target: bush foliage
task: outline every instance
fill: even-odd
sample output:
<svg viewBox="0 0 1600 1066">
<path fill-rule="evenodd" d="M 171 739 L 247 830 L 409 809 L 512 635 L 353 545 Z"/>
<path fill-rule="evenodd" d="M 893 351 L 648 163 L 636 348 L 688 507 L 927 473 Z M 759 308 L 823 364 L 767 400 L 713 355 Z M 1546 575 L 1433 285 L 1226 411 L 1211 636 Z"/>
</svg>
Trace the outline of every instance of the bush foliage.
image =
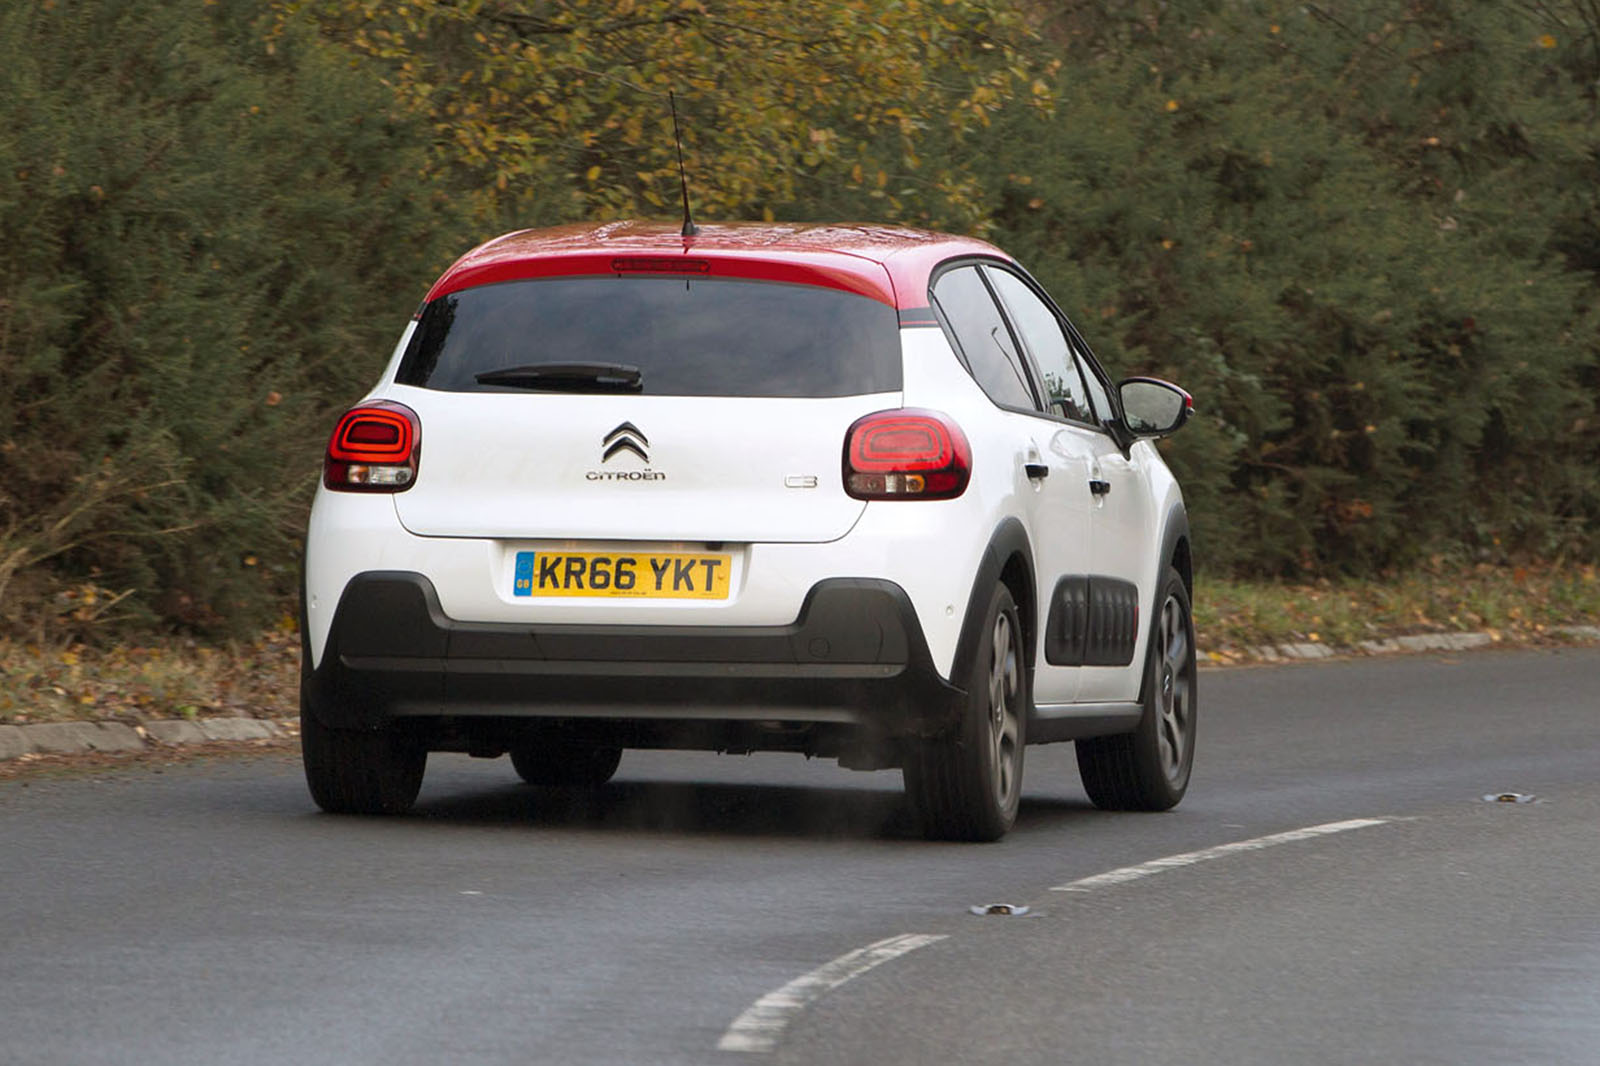
<svg viewBox="0 0 1600 1066">
<path fill-rule="evenodd" d="M 1597 511 L 1595 253 L 1596 137 L 1592 65 L 1562 66 L 1564 54 L 1591 55 L 1595 30 L 1572 5 L 1568 25 L 1551 25 L 1522 6 L 1352 0 L 1341 3 L 1104 4 L 1059 18 L 1052 37 L 1082 61 L 1062 75 L 1056 114 L 1045 121 L 1021 114 L 1005 134 L 1017 145 L 996 213 L 1002 242 L 1033 263 L 1115 367 L 1166 375 L 1192 389 L 1204 416 L 1169 445 L 1189 500 L 1205 565 L 1248 574 L 1368 573 L 1444 552 L 1477 558 L 1594 556 Z"/>
<path fill-rule="evenodd" d="M 1202 415 L 1164 448 L 1186 484 L 1201 568 L 1240 575 L 1373 574 L 1439 555 L 1477 561 L 1595 559 L 1600 548 L 1600 125 L 1600 17 L 1590 0 L 1458 5 L 1439 0 L 1209 0 L 1180 6 L 1155 0 L 910 0 L 892 5 L 826 0 L 774 6 L 743 0 L 412 0 L 224 0 L 200 6 L 145 0 L 43 3 L 0 9 L 0 234 L 10 253 L 0 265 L 0 627 L 18 635 L 81 636 L 120 625 L 217 634 L 256 629 L 284 611 L 295 586 L 299 538 L 330 416 L 370 384 L 415 299 L 454 252 L 509 226 L 677 212 L 667 88 L 677 93 L 700 217 L 895 220 L 989 235 L 1019 256 L 1056 295 L 1114 371 L 1167 375 L 1193 391 Z"/>
<path fill-rule="evenodd" d="M 367 387 L 376 358 L 461 233 L 421 178 L 429 146 L 424 123 L 399 112 L 383 86 L 308 33 L 287 35 L 269 56 L 251 27 L 252 5 L 202 9 L 150 0 L 9 6 L 0 12 L 0 176 L 0 405 L 0 610 L 12 630 L 84 629 L 110 619 L 219 632 L 260 626 L 295 589 L 297 544 L 330 410 Z"/>
</svg>

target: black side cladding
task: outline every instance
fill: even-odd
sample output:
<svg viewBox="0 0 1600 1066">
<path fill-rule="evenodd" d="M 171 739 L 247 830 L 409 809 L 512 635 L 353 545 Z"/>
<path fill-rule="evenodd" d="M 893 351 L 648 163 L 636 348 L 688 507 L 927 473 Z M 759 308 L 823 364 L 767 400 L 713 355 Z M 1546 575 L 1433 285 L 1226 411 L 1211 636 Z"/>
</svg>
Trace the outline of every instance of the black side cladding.
<svg viewBox="0 0 1600 1066">
<path fill-rule="evenodd" d="M 1051 664 L 1061 666 L 1126 666 L 1132 662 L 1139 629 L 1139 601 L 1137 587 L 1129 582 L 1104 576 L 1073 575 L 1061 578 L 1051 596 L 1045 641 L 1046 660 Z"/>
</svg>

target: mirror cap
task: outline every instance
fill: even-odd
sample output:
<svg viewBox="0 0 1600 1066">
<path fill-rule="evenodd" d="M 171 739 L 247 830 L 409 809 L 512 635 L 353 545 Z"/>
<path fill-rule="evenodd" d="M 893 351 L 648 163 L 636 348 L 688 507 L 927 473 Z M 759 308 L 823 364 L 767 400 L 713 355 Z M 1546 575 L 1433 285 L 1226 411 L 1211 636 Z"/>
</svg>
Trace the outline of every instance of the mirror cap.
<svg viewBox="0 0 1600 1066">
<path fill-rule="evenodd" d="M 1143 377 L 1131 377 L 1121 382 L 1118 388 L 1125 428 L 1136 438 L 1152 438 L 1170 435 L 1182 426 L 1193 412 L 1193 400 L 1190 394 L 1178 386 L 1157 378 Z"/>
</svg>

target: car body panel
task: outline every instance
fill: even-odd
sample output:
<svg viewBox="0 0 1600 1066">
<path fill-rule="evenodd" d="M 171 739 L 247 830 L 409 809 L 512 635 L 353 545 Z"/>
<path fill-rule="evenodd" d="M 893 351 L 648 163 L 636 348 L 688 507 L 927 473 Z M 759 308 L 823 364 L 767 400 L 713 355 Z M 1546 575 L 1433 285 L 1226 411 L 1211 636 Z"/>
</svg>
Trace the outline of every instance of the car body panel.
<svg viewBox="0 0 1600 1066">
<path fill-rule="evenodd" d="M 422 536 L 536 539 L 831 542 L 847 533 L 867 504 L 847 496 L 838 471 L 847 428 L 861 415 L 901 405 L 898 393 L 820 399 L 588 395 L 540 392 L 455 393 L 395 385 L 383 394 L 414 409 L 422 420 L 424 461 L 415 484 L 395 497 L 397 513 L 407 530 Z"/>
</svg>

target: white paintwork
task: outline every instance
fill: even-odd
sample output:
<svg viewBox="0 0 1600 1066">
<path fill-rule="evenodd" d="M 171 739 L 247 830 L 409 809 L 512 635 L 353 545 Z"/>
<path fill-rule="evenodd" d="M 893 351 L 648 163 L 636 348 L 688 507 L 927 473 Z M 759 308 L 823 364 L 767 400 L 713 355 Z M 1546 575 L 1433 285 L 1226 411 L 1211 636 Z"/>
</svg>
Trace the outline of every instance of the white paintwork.
<svg viewBox="0 0 1600 1066">
<path fill-rule="evenodd" d="M 1037 455 L 1051 470 L 1046 478 L 1032 486 L 1028 527 L 1032 531 L 1039 599 L 1048 611 L 1048 600 L 1060 575 L 1092 573 L 1094 541 L 1098 534 L 1094 521 L 1094 502 L 1088 488 L 1094 454 L 1091 431 L 1022 415 L 1011 415 L 1012 419 L 1028 424 L 1038 442 Z M 1069 703 L 1077 698 L 1083 670 L 1080 666 L 1054 666 L 1046 660 L 1044 652 L 1045 627 L 1041 618 L 1036 643 L 1034 698 L 1036 704 Z"/>
<path fill-rule="evenodd" d="M 582 395 L 542 392 L 458 393 L 394 385 L 384 395 L 414 409 L 421 420 L 424 458 L 415 485 L 394 499 L 405 528 L 423 536 L 765 542 L 836 540 L 849 531 L 866 505 L 846 495 L 839 475 L 841 451 L 848 427 L 863 414 L 901 406 L 899 393 L 820 399 Z M 639 430 L 647 460 L 625 449 L 604 460 L 603 438 L 625 423 Z M 790 488 L 785 482 L 794 476 L 815 478 L 816 488 Z"/>
<path fill-rule="evenodd" d="M 722 549 L 734 557 L 732 592 L 728 601 L 686 601 L 623 599 L 517 599 L 511 596 L 511 561 L 517 550 L 554 546 L 615 549 L 704 550 L 704 542 L 648 541 L 530 541 L 518 539 L 419 537 L 406 531 L 395 518 L 394 497 L 319 491 L 312 512 L 307 551 L 308 629 L 314 664 L 320 662 L 339 594 L 354 575 L 370 570 L 409 570 L 430 576 L 445 614 L 459 621 L 528 623 L 776 626 L 795 622 L 807 592 L 820 580 L 843 576 L 878 577 L 901 585 L 918 611 L 935 665 L 949 677 L 975 567 L 993 529 L 979 507 L 981 495 L 970 492 L 954 500 L 919 503 L 868 503 L 849 535 L 831 543 L 725 543 Z"/>
<path fill-rule="evenodd" d="M 394 496 L 335 493 L 319 487 L 308 531 L 306 570 L 308 634 L 313 664 L 320 663 L 338 599 L 352 576 L 371 570 L 412 570 L 430 578 L 446 615 L 460 622 L 603 625 L 776 626 L 795 622 L 809 589 L 827 578 L 862 577 L 893 581 L 909 595 L 940 675 L 957 676 L 955 653 L 975 574 L 994 531 L 1009 517 L 1020 520 L 1032 540 L 1040 615 L 1034 628 L 1038 702 L 1128 701 L 1139 695 L 1152 595 L 1168 564 L 1159 557 L 1163 520 L 1182 497 L 1151 443 L 1139 441 L 1125 458 L 1107 434 L 998 408 L 969 376 L 939 328 L 904 328 L 902 392 L 819 400 L 445 392 L 396 385 L 392 380 L 415 323 L 408 326 L 372 395 L 406 403 L 420 415 L 422 445 L 417 484 Z M 517 551 L 557 545 L 573 549 L 702 550 L 714 543 L 733 558 L 733 588 L 727 601 L 572 598 L 517 599 L 511 595 L 511 562 Z M 948 501 L 856 501 L 842 491 L 841 461 L 848 425 L 862 414 L 903 405 L 943 411 L 961 427 L 972 447 L 973 473 L 966 493 Z M 1048 597 L 1060 575 L 1112 574 L 1138 585 L 1143 615 L 1135 660 L 1126 668 L 1049 667 L 1042 651 Z M 626 420 L 649 437 L 649 466 L 626 453 L 601 462 L 601 437 Z M 623 483 L 590 480 L 589 472 L 625 469 L 665 473 L 666 479 Z M 1113 482 L 1110 497 L 1090 498 L 1086 481 L 1095 475 Z M 1045 461 L 1052 471 L 1042 484 L 1026 478 L 1024 464 Z"/>
<path fill-rule="evenodd" d="M 1155 592 L 1168 561 L 1158 558 L 1165 509 L 1158 506 L 1154 485 L 1162 476 L 1175 490 L 1176 486 L 1151 441 L 1137 441 L 1125 457 L 1107 434 L 1086 434 L 1092 450 L 1091 476 L 1111 483 L 1111 491 L 1094 499 L 1092 528 L 1093 560 L 1087 572 L 1106 575 L 1133 583 L 1139 591 L 1140 623 L 1134 657 L 1128 665 L 1120 667 L 1083 667 L 1077 698 L 1084 701 L 1109 701 L 1136 698 L 1143 674 Z"/>
</svg>

